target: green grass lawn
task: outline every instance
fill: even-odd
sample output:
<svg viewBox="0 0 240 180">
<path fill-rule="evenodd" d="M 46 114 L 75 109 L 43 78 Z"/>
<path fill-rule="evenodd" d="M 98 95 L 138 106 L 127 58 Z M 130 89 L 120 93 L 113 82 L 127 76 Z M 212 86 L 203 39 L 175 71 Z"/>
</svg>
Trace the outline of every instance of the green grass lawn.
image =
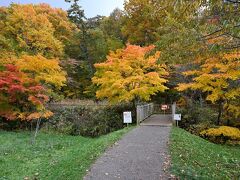
<svg viewBox="0 0 240 180">
<path fill-rule="evenodd" d="M 121 136 L 131 129 L 131 127 L 96 138 L 87 138 L 79 136 L 71 136 L 39 133 L 35 145 L 30 145 L 30 132 L 12 132 L 0 131 L 0 179 L 8 179 L 12 180 L 17 179 L 49 179 L 53 180 L 70 179 L 72 180 L 77 179 L 81 179 L 85 175 L 87 170 L 100 154 L 104 152 L 105 149 L 121 138 Z"/>
<path fill-rule="evenodd" d="M 227 146 L 214 144 L 203 139 L 197 136 L 193 135 L 182 129 L 174 127 L 171 133 L 171 141 L 170 146 L 172 165 L 171 169 L 171 173 L 183 179 L 236 179 L 240 179 L 240 146 Z"/>
</svg>

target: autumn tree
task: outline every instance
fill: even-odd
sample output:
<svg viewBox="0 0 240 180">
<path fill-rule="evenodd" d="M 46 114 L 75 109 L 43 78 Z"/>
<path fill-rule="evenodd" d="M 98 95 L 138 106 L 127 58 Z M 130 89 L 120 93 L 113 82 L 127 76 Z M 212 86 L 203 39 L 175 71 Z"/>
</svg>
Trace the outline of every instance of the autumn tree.
<svg viewBox="0 0 240 180">
<path fill-rule="evenodd" d="M 125 35 L 130 43 L 141 45 L 146 45 L 154 43 L 162 38 L 160 36 L 166 32 L 164 28 L 169 25 L 168 24 L 169 19 L 174 19 L 178 23 L 180 22 L 185 23 L 194 17 L 198 9 L 201 5 L 200 0 L 194 2 L 185 0 L 181 1 L 173 1 L 151 0 L 152 1 L 146 0 L 130 0 L 125 2 L 124 7 L 126 14 L 126 20 L 124 25 L 122 29 L 123 34 Z M 170 26 L 174 28 L 174 25 Z"/>
<path fill-rule="evenodd" d="M 41 84 L 47 88 L 50 96 L 52 97 L 57 94 L 52 92 L 61 91 L 59 90 L 66 84 L 66 74 L 60 66 L 60 62 L 59 59 L 64 62 L 63 58 L 68 58 L 70 54 L 80 50 L 78 49 L 69 48 L 78 42 L 76 36 L 78 31 L 76 27 L 68 18 L 67 13 L 61 9 L 51 7 L 47 4 L 40 4 L 36 5 L 30 4 L 23 5 L 17 4 L 12 4 L 8 7 L 0 7 L 0 29 L 1 27 L 0 36 L 0 65 L 9 64 L 13 64 L 19 67 L 20 71 L 25 72 Z"/>
<path fill-rule="evenodd" d="M 183 72 L 187 76 L 193 76 L 192 82 L 188 83 L 182 83 L 178 85 L 178 90 L 183 91 L 188 89 L 199 90 L 207 94 L 205 99 L 215 104 L 216 102 L 219 106 L 219 112 L 217 124 L 220 124 L 223 108 L 225 111 L 225 117 L 228 116 L 235 118 L 239 118 L 240 116 L 239 106 L 240 90 L 239 82 L 240 78 L 240 55 L 238 51 L 224 54 L 220 54 L 210 57 L 201 65 L 199 69 L 190 71 Z"/>
<path fill-rule="evenodd" d="M 65 44 L 68 44 L 71 39 L 73 33 L 76 27 L 69 21 L 67 17 L 67 13 L 61 9 L 53 8 L 46 4 L 41 4 L 37 5 L 29 4 L 24 5 L 16 4 L 12 4 L 8 7 L 1 7 L 0 10 L 0 42 L 1 52 L 4 52 L 6 54 L 14 54 L 18 56 L 24 53 L 32 55 L 41 54 L 46 57 L 60 57 L 64 55 L 64 48 Z"/>
<path fill-rule="evenodd" d="M 121 102 L 128 102 L 137 100 L 148 101 L 150 100 L 150 96 L 160 91 L 164 91 L 168 88 L 163 84 L 167 82 L 166 78 L 168 74 L 166 66 L 163 64 L 161 65 L 156 63 L 156 62 L 160 55 L 160 52 L 156 52 L 153 56 L 146 56 L 147 53 L 155 47 L 153 46 L 143 47 L 132 45 L 127 45 L 126 49 L 120 49 L 115 52 L 111 52 L 107 58 L 106 62 L 95 64 L 96 70 L 95 76 L 92 79 L 94 84 L 97 84 L 99 88 L 96 93 L 97 98 L 107 98 L 110 102 L 114 103 Z"/>
<path fill-rule="evenodd" d="M 204 25 L 202 27 L 202 32 L 203 36 L 201 38 L 206 41 L 218 42 L 216 43 L 212 43 L 211 48 L 220 51 L 227 51 L 231 50 L 238 49 L 240 48 L 240 33 L 239 35 L 240 26 L 239 21 L 240 23 L 240 5 L 239 1 L 225 0 L 226 1 L 218 0 L 211 0 L 205 2 L 203 11 L 202 12 L 201 18 L 202 24 L 204 21 Z"/>
<path fill-rule="evenodd" d="M 66 80 L 65 73 L 62 69 L 59 64 L 59 60 L 57 59 L 47 59 L 40 55 L 35 56 L 31 56 L 25 55 L 20 58 L 16 60 L 16 64 L 22 72 L 24 72 L 34 79 L 38 82 L 42 84 L 51 88 L 51 87 L 55 87 L 56 89 L 60 89 L 61 87 L 65 85 Z"/>
<path fill-rule="evenodd" d="M 193 83 L 187 83 L 186 78 L 184 83 L 179 86 L 179 90 L 188 89 L 193 90 L 202 96 L 206 96 L 206 100 L 218 105 L 218 125 L 221 121 L 221 117 L 228 120 L 239 119 L 239 112 L 238 110 L 239 102 L 237 93 L 239 93 L 239 76 L 237 75 L 239 72 L 239 20 L 239 4 L 234 1 L 225 1 L 217 0 L 215 1 L 211 1 L 205 2 L 203 1 L 201 6 L 203 7 L 197 22 L 200 23 L 196 27 L 199 33 L 197 41 L 202 45 L 202 53 L 197 56 L 193 54 L 191 59 L 195 59 L 192 63 L 192 70 L 185 73 L 189 79 L 193 78 Z"/>
<path fill-rule="evenodd" d="M 23 55 L 22 57 L 18 58 L 14 57 L 10 58 L 6 58 L 0 59 L 0 66 L 3 65 L 1 66 L 8 64 L 16 65 L 20 71 L 24 73 L 33 79 L 37 82 L 42 85 L 48 90 L 49 96 L 53 96 L 56 94 L 53 90 L 57 91 L 61 89 L 65 85 L 66 81 L 66 74 L 60 66 L 59 64 L 59 60 L 57 59 L 47 59 L 41 55 L 32 56 L 28 55 Z"/>
<path fill-rule="evenodd" d="M 48 111 L 45 107 L 45 103 L 49 100 L 46 89 L 42 85 L 19 70 L 16 66 L 12 65 L 4 65 L 6 66 L 1 66 L 0 75 L 0 116 L 5 118 L 8 120 L 20 120 L 24 121 L 25 120 L 29 121 L 34 119 L 38 119 L 42 117 L 47 118 L 51 116 L 52 112 Z"/>
<path fill-rule="evenodd" d="M 130 43 L 142 45 L 155 44 L 156 46 L 156 50 L 161 51 L 160 61 L 173 64 L 182 64 L 188 62 L 193 62 L 198 56 L 202 56 L 208 48 L 212 50 L 219 51 L 239 48 L 239 16 L 240 18 L 239 12 L 240 4 L 234 1 L 210 0 L 211 1 L 199 0 L 193 2 L 185 0 L 181 1 L 141 0 L 130 0 L 125 2 L 124 8 L 126 13 L 125 22 L 123 25 L 122 32 Z M 210 46 L 205 42 L 209 40 L 213 40 L 216 38 L 222 38 L 222 43 L 220 47 L 217 43 Z"/>
</svg>

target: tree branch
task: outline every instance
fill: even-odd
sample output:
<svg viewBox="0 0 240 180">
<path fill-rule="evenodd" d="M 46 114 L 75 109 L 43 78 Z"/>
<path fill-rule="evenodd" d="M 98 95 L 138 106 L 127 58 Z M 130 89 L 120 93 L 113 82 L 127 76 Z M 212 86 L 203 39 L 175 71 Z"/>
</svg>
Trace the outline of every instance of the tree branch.
<svg viewBox="0 0 240 180">
<path fill-rule="evenodd" d="M 236 3 L 240 4 L 240 1 L 236 0 L 237 1 L 231 0 L 225 0 L 228 2 L 232 3 Z"/>
<path fill-rule="evenodd" d="M 205 38 L 205 40 L 209 40 L 217 38 L 223 36 L 228 35 L 228 33 L 222 33 L 222 34 L 215 36 Z"/>
<path fill-rule="evenodd" d="M 203 39 L 207 37 L 215 34 L 222 31 L 224 28 L 221 28 L 209 34 L 205 35 L 201 37 Z M 240 24 L 238 24 L 232 27 L 233 28 L 240 27 Z"/>
<path fill-rule="evenodd" d="M 239 49 L 240 48 L 240 44 L 237 44 L 237 45 L 229 47 L 224 47 L 224 49 L 229 50 L 235 49 Z"/>
</svg>

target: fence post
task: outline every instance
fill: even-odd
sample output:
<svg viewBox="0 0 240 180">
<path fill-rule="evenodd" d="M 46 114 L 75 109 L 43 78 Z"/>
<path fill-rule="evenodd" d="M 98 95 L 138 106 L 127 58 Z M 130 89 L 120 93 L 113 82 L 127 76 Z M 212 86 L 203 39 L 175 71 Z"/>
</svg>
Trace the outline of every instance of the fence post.
<svg viewBox="0 0 240 180">
<path fill-rule="evenodd" d="M 136 113 L 137 121 L 137 125 L 139 125 L 140 121 L 140 113 L 139 106 L 137 105 L 136 109 L 137 115 Z"/>
<path fill-rule="evenodd" d="M 172 121 L 174 121 L 174 114 L 176 114 L 176 103 L 175 101 L 172 105 Z"/>
</svg>

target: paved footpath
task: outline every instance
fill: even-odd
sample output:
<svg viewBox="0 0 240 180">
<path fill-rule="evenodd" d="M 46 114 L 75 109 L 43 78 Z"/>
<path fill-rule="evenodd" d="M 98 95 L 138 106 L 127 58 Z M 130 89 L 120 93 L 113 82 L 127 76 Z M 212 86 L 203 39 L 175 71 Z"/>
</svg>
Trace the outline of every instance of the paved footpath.
<svg viewBox="0 0 240 180">
<path fill-rule="evenodd" d="M 119 141 L 112 147 L 105 152 L 103 156 L 99 158 L 91 168 L 88 173 L 84 178 L 84 180 L 112 180 L 116 179 L 127 180 L 153 180 L 168 179 L 168 176 L 166 172 L 164 172 L 164 166 L 168 153 L 168 149 L 167 145 L 169 138 L 170 127 L 152 126 L 139 126 L 131 131 L 127 134 Z"/>
</svg>

